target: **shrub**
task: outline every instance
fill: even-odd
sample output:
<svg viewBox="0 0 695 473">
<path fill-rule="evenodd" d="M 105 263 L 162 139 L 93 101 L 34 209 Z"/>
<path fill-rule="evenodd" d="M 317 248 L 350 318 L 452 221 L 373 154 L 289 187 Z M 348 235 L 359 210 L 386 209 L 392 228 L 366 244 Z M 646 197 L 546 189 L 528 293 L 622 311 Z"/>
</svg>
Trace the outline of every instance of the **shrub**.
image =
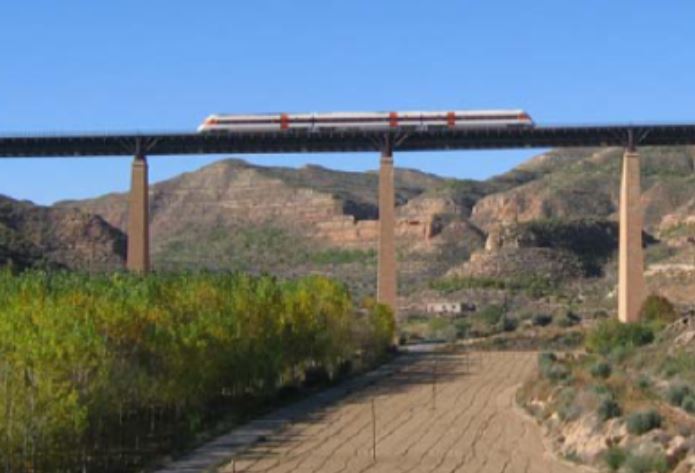
<svg viewBox="0 0 695 473">
<path fill-rule="evenodd" d="M 507 332 L 511 332 L 517 329 L 518 325 L 518 321 L 516 318 L 512 317 L 505 316 L 501 319 L 500 324 L 500 329 L 503 331 Z"/>
<path fill-rule="evenodd" d="M 590 372 L 593 377 L 598 378 L 603 378 L 603 379 L 607 378 L 611 375 L 612 371 L 611 365 L 606 362 L 598 362 L 590 368 Z"/>
<path fill-rule="evenodd" d="M 669 471 L 668 463 L 666 457 L 662 454 L 647 454 L 643 455 L 631 454 L 626 457 L 625 466 L 630 473 L 665 473 Z"/>
<path fill-rule="evenodd" d="M 581 322 L 581 317 L 578 315 L 570 311 L 569 311 L 557 321 L 558 325 L 562 327 L 569 327 L 577 325 Z"/>
<path fill-rule="evenodd" d="M 695 372 L 695 356 L 684 351 L 682 351 L 668 356 L 662 363 L 660 367 L 661 372 L 668 377 L 672 377 L 691 372 Z"/>
<path fill-rule="evenodd" d="M 601 421 L 606 421 L 612 418 L 618 417 L 622 415 L 622 411 L 619 405 L 615 400 L 611 398 L 607 398 L 602 400 L 599 405 L 597 411 L 598 416 Z"/>
<path fill-rule="evenodd" d="M 537 314 L 532 317 L 532 322 L 534 326 L 537 326 L 544 327 L 552 323 L 553 319 L 553 316 L 549 314 Z"/>
<path fill-rule="evenodd" d="M 456 336 L 459 338 L 464 338 L 468 335 L 470 328 L 470 322 L 466 320 L 462 319 L 457 319 L 454 324 L 456 332 Z"/>
<path fill-rule="evenodd" d="M 303 384 L 307 387 L 312 388 L 328 384 L 330 381 L 330 376 L 326 368 L 322 366 L 312 366 L 305 369 L 304 375 L 304 379 Z"/>
<path fill-rule="evenodd" d="M 582 414 L 581 406 L 574 403 L 577 395 L 577 390 L 573 387 L 564 387 L 558 396 L 558 406 L 557 411 L 561 420 L 568 421 L 577 419 Z"/>
<path fill-rule="evenodd" d="M 498 324 L 504 315 L 505 312 L 503 307 L 498 305 L 491 305 L 486 307 L 480 311 L 479 316 L 486 324 L 490 326 L 494 326 Z"/>
<path fill-rule="evenodd" d="M 672 405 L 677 406 L 681 406 L 684 400 L 687 396 L 691 394 L 689 386 L 682 384 L 677 384 L 669 387 L 666 393 L 666 398 L 668 402 Z"/>
<path fill-rule="evenodd" d="M 555 363 L 553 362 L 557 361 L 557 357 L 554 353 L 550 352 L 541 352 L 538 356 L 538 362 L 541 367 L 545 365 Z"/>
<path fill-rule="evenodd" d="M 661 296 L 652 294 L 646 298 L 640 312 L 640 319 L 646 321 L 654 322 L 671 323 L 678 319 L 678 314 L 673 305 L 669 300 Z"/>
<path fill-rule="evenodd" d="M 562 364 L 558 362 L 556 355 L 550 352 L 543 352 L 538 355 L 539 370 L 542 376 L 552 381 L 559 381 L 568 378 L 570 373 L 568 368 Z"/>
<path fill-rule="evenodd" d="M 555 364 L 547 371 L 546 377 L 552 381 L 558 381 L 563 380 L 568 378 L 570 374 L 569 369 L 563 365 L 559 364 Z"/>
<path fill-rule="evenodd" d="M 651 388 L 652 384 L 652 382 L 648 375 L 641 375 L 637 381 L 637 385 L 641 390 L 645 391 Z"/>
<path fill-rule="evenodd" d="M 551 352 L 541 352 L 538 356 L 538 362 L 539 370 L 544 377 L 547 371 L 552 367 L 557 360 L 557 356 Z"/>
<path fill-rule="evenodd" d="M 603 459 L 610 471 L 618 471 L 623 464 L 625 463 L 627 456 L 626 452 L 621 447 L 617 446 L 612 446 L 603 453 Z"/>
<path fill-rule="evenodd" d="M 627 419 L 627 429 L 630 434 L 641 435 L 654 429 L 661 427 L 662 422 L 662 418 L 660 414 L 654 410 L 647 411 L 637 412 L 630 415 Z"/>
<path fill-rule="evenodd" d="M 684 398 L 681 404 L 681 407 L 686 411 L 691 414 L 695 414 L 695 395 L 691 394 Z"/>
<path fill-rule="evenodd" d="M 632 348 L 642 346 L 651 343 L 654 339 L 654 333 L 651 327 L 646 324 L 636 323 L 626 324 L 614 319 L 600 322 L 587 336 L 586 341 L 586 347 L 588 351 L 600 353 L 605 355 L 618 348 Z"/>
</svg>

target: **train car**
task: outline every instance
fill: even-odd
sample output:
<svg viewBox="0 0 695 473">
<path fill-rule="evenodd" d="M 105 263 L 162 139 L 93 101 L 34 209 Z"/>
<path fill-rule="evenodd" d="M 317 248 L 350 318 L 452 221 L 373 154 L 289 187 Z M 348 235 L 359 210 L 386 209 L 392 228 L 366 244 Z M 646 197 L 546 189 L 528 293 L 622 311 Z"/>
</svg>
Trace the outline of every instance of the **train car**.
<svg viewBox="0 0 695 473">
<path fill-rule="evenodd" d="M 210 115 L 198 128 L 198 132 L 274 132 L 293 129 L 319 130 L 324 129 L 343 129 L 386 130 L 394 128 L 409 129 L 450 128 L 454 129 L 476 127 L 523 127 L 534 126 L 534 122 L 524 110 L 474 110 L 460 111 L 442 111 L 370 112 L 346 112 L 291 114 L 284 113 L 249 115 L 240 115 L 220 114 Z"/>
</svg>

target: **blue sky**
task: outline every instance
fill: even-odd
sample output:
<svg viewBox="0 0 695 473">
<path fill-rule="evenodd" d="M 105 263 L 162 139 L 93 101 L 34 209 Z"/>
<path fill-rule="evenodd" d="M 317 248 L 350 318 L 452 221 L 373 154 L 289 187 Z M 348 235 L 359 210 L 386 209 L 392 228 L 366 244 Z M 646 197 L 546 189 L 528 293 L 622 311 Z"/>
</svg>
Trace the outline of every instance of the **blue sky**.
<svg viewBox="0 0 695 473">
<path fill-rule="evenodd" d="M 152 0 L 95 1 L 91 0 L 6 0 L 0 3 L 0 134 L 89 131 L 192 130 L 210 112 L 231 112 L 375 110 L 523 107 L 540 123 L 646 122 L 695 121 L 695 2 L 688 0 L 661 2 L 650 0 L 525 0 L 210 0 L 206 1 Z M 10 160 L 0 161 L 0 193 L 41 203 L 125 190 L 128 186 L 130 160 L 121 158 Z M 449 176 L 483 178 L 506 170 L 535 153 L 524 151 L 403 153 L 396 155 L 396 164 Z M 348 170 L 374 169 L 378 158 L 369 154 L 242 156 L 256 163 L 295 166 L 310 163 Z M 220 157 L 191 156 L 150 158 L 151 179 L 156 181 L 199 167 Z"/>
</svg>

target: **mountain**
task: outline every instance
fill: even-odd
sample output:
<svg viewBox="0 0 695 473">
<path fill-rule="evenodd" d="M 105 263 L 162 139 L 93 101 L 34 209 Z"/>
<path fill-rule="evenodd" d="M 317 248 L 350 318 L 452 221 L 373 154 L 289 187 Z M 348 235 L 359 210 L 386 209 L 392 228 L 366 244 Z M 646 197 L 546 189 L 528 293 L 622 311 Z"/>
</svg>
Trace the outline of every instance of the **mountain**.
<svg viewBox="0 0 695 473">
<path fill-rule="evenodd" d="M 26 201 L 19 201 L 0 195 L 0 262 L 11 265 L 19 269 L 31 267 L 76 269 L 97 271 L 118 269 L 123 266 L 125 255 L 126 239 L 124 234 L 107 223 L 99 216 L 74 209 L 53 208 L 38 206 Z"/>
<path fill-rule="evenodd" d="M 596 300 L 609 300 L 615 283 L 616 215 L 619 203 L 621 149 L 610 148 L 556 149 L 535 157 L 508 172 L 484 181 L 449 179 L 408 169 L 395 170 L 400 288 L 407 306 L 420 297 L 431 281 L 456 275 L 466 278 L 511 278 L 531 274 L 584 285 L 579 293 L 595 293 Z M 378 174 L 337 171 L 311 165 L 299 169 L 256 166 L 237 159 L 228 159 L 150 186 L 153 265 L 158 269 L 205 268 L 264 271 L 287 275 L 314 272 L 336 275 L 361 293 L 373 293 L 376 266 Z M 695 260 L 689 256 L 695 240 L 695 148 L 689 147 L 641 148 L 643 198 L 648 264 L 692 265 Z M 75 209 L 100 216 L 111 225 L 124 232 L 127 218 L 127 194 L 110 194 L 94 199 L 57 203 L 55 209 Z"/>
</svg>

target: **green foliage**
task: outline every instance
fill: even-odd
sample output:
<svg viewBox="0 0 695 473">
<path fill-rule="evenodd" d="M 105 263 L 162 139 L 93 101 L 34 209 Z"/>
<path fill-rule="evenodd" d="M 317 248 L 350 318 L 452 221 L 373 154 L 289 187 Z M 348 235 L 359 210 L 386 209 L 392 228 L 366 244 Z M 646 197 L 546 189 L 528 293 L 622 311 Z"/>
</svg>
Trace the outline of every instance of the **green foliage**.
<svg viewBox="0 0 695 473">
<path fill-rule="evenodd" d="M 685 411 L 691 414 L 695 414 L 695 396 L 694 394 L 690 394 L 685 397 L 680 405 Z"/>
<path fill-rule="evenodd" d="M 591 366 L 590 371 L 591 375 L 596 378 L 602 378 L 604 379 L 610 377 L 611 373 L 612 373 L 612 369 L 610 364 L 606 362 L 598 362 Z"/>
<path fill-rule="evenodd" d="M 456 319 L 454 323 L 457 338 L 465 338 L 468 334 L 470 330 L 471 324 L 468 320 L 462 319 Z"/>
<path fill-rule="evenodd" d="M 666 393 L 666 399 L 670 404 L 678 407 L 681 406 L 685 398 L 691 394 L 692 394 L 691 390 L 689 386 L 684 384 L 677 384 L 669 387 Z"/>
<path fill-rule="evenodd" d="M 486 277 L 451 277 L 439 279 L 431 282 L 429 287 L 442 293 L 447 294 L 464 289 L 492 289 L 505 290 L 517 292 L 523 292 L 534 298 L 538 298 L 559 292 L 558 282 L 549 278 L 535 275 L 527 276 L 505 279 Z"/>
<path fill-rule="evenodd" d="M 577 392 L 576 388 L 572 387 L 565 387 L 559 392 L 558 399 L 557 411 L 561 420 L 566 421 L 576 420 L 581 414 L 581 407 L 575 403 Z"/>
<path fill-rule="evenodd" d="M 541 352 L 538 356 L 538 363 L 541 370 L 542 371 L 547 367 L 553 364 L 557 361 L 557 357 L 554 353 L 550 352 Z"/>
<path fill-rule="evenodd" d="M 595 328 L 588 333 L 586 340 L 586 347 L 590 352 L 594 352 L 606 355 L 617 348 L 633 348 L 645 345 L 651 343 L 655 337 L 653 330 L 649 324 L 635 323 L 626 324 L 614 319 L 601 321 Z"/>
<path fill-rule="evenodd" d="M 667 298 L 653 294 L 648 296 L 641 309 L 640 316 L 641 320 L 652 322 L 658 322 L 666 324 L 673 322 L 678 319 L 678 314 L 674 306 Z"/>
<path fill-rule="evenodd" d="M 571 311 L 567 311 L 564 315 L 557 320 L 557 324 L 561 327 L 565 328 L 575 326 L 581 322 L 581 317 Z"/>
<path fill-rule="evenodd" d="M 625 462 L 627 458 L 627 454 L 623 448 L 614 445 L 609 448 L 603 453 L 602 457 L 607 466 L 610 471 L 618 471 Z"/>
<path fill-rule="evenodd" d="M 502 306 L 496 305 L 487 306 L 478 313 L 478 317 L 482 319 L 488 326 L 494 326 L 498 324 L 504 316 L 506 311 Z"/>
<path fill-rule="evenodd" d="M 649 410 L 647 411 L 642 411 L 631 414 L 627 419 L 627 429 L 630 434 L 641 435 L 654 429 L 661 427 L 662 421 L 661 415 L 656 410 Z"/>
<path fill-rule="evenodd" d="M 569 369 L 563 364 L 559 362 L 554 354 L 550 352 L 543 352 L 539 354 L 538 362 L 541 375 L 551 381 L 556 382 L 569 378 L 570 373 Z"/>
<path fill-rule="evenodd" d="M 434 317 L 428 321 L 430 338 L 434 340 L 445 341 L 452 341 L 456 339 L 457 330 L 452 321 L 452 320 L 445 317 Z"/>
<path fill-rule="evenodd" d="M 610 398 L 605 398 L 601 400 L 597 409 L 597 415 L 601 421 L 605 421 L 622 415 L 622 411 L 619 404 L 614 399 Z"/>
<path fill-rule="evenodd" d="M 357 249 L 336 249 L 332 248 L 317 252 L 318 253 L 311 254 L 309 258 L 311 262 L 319 265 L 359 263 L 365 264 L 374 263 L 376 259 L 376 251 L 372 249 L 366 251 Z"/>
<path fill-rule="evenodd" d="M 511 332 L 516 330 L 519 324 L 518 319 L 509 316 L 505 316 L 500 320 L 499 324 L 501 331 L 507 332 Z"/>
<path fill-rule="evenodd" d="M 637 382 L 637 386 L 643 391 L 649 390 L 652 386 L 652 381 L 650 377 L 646 375 L 642 374 L 638 379 Z"/>
<path fill-rule="evenodd" d="M 508 289 L 507 284 L 504 280 L 493 278 L 471 277 L 450 277 L 446 278 L 438 279 L 430 282 L 430 288 L 445 294 L 455 292 L 459 290 L 476 288 L 489 289 Z"/>
<path fill-rule="evenodd" d="M 544 327 L 551 324 L 553 320 L 553 316 L 550 314 L 537 314 L 532 317 L 532 321 L 533 325 L 538 326 Z"/>
<path fill-rule="evenodd" d="M 274 392 L 279 386 L 301 382 L 304 372 L 335 373 L 360 350 L 368 359 L 381 355 L 393 341 L 393 314 L 385 306 L 375 305 L 366 312 L 367 324 L 358 317 L 345 287 L 321 276 L 282 282 L 270 276 L 252 277 L 240 274 L 161 274 L 142 277 L 125 274 L 93 276 L 64 273 L 25 272 L 15 277 L 7 271 L 0 273 L 0 407 L 0 456 L 8 471 L 77 471 L 82 458 L 110 463 L 114 469 L 123 456 L 105 458 L 103 451 L 131 451 L 144 436 L 134 434 L 154 429 L 154 424 L 178 421 L 176 431 L 198 429 L 210 406 L 224 399 L 258 398 Z M 88 470 L 103 471 L 103 464 L 93 464 Z M 134 471 L 131 467 L 122 466 L 119 471 Z"/>
<path fill-rule="evenodd" d="M 626 457 L 625 465 L 628 472 L 633 473 L 667 473 L 670 469 L 666 457 L 662 454 L 648 454 L 640 455 L 631 453 Z"/>
<path fill-rule="evenodd" d="M 695 372 L 695 356 L 694 356 L 686 351 L 678 351 L 668 355 L 661 364 L 660 370 L 666 377 L 681 377 L 687 375 L 692 376 Z"/>
</svg>

